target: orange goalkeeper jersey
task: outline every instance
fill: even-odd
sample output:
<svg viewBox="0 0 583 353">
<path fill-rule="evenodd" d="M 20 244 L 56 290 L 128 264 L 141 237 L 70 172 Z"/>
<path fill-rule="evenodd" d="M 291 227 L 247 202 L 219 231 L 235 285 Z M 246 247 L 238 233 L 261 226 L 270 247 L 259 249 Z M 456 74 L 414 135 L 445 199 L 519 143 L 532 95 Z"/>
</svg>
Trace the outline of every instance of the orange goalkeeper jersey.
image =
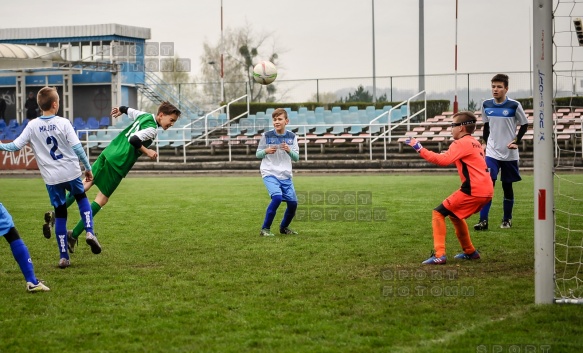
<svg viewBox="0 0 583 353">
<path fill-rule="evenodd" d="M 455 163 L 462 183 L 460 189 L 464 193 L 469 195 L 481 197 L 493 197 L 493 184 L 484 157 L 484 153 L 481 145 L 472 135 L 466 135 L 452 143 L 447 151 L 443 153 L 436 153 L 423 148 L 420 152 L 421 157 L 434 164 L 441 166 L 446 166 Z"/>
</svg>

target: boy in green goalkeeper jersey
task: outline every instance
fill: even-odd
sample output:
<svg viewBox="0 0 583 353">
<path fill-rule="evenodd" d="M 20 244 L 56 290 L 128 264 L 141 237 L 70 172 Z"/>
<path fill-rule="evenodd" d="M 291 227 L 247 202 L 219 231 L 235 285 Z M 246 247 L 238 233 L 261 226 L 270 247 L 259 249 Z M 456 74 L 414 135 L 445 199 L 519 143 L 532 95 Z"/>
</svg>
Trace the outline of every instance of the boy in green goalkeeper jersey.
<svg viewBox="0 0 583 353">
<path fill-rule="evenodd" d="M 85 191 L 89 190 L 95 184 L 100 190 L 91 205 L 94 217 L 108 201 L 111 196 L 123 179 L 129 172 L 139 157 L 144 154 L 153 161 L 158 156 L 156 151 L 148 148 L 157 137 L 157 128 L 161 127 L 165 130 L 173 126 L 181 114 L 180 110 L 168 102 L 163 102 L 159 107 L 156 115 L 123 106 L 113 108 L 111 114 L 114 118 L 126 113 L 132 121 L 102 152 L 92 166 L 94 179 L 89 182 L 84 182 Z M 70 253 L 72 252 L 79 236 L 85 228 L 82 219 L 69 234 L 68 240 Z M 43 233 L 46 238 L 50 238 L 52 218 L 49 211 L 44 217 L 46 223 L 43 227 Z M 67 207 L 74 203 L 74 198 L 70 193 L 67 197 Z"/>
</svg>

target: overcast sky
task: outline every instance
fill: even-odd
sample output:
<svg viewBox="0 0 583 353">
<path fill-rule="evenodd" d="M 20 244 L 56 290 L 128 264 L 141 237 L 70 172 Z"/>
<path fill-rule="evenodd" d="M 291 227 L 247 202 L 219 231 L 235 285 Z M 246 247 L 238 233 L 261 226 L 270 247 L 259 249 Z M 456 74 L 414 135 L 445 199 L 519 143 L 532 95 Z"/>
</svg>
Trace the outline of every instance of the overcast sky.
<svg viewBox="0 0 583 353">
<path fill-rule="evenodd" d="M 373 72 L 372 11 L 373 0 L 222 0 L 224 28 L 236 28 L 251 24 L 256 33 L 272 33 L 280 52 L 279 79 L 337 78 L 344 77 L 371 77 Z M 3 1 L 1 28 L 10 28 L 117 23 L 141 27 L 151 28 L 151 41 L 175 43 L 175 51 L 181 58 L 191 58 L 193 75 L 199 73 L 203 42 L 218 43 L 221 35 L 221 0 L 147 0 L 135 1 L 113 0 L 60 0 L 49 3 L 39 0 L 14 1 Z M 458 73 L 475 72 L 506 72 L 530 70 L 531 12 L 532 0 L 459 0 L 458 25 Z M 419 70 L 419 4 L 418 0 L 374 0 L 376 76 L 418 75 Z M 448 74 L 454 72 L 455 18 L 456 0 L 425 0 L 425 74 Z"/>
</svg>

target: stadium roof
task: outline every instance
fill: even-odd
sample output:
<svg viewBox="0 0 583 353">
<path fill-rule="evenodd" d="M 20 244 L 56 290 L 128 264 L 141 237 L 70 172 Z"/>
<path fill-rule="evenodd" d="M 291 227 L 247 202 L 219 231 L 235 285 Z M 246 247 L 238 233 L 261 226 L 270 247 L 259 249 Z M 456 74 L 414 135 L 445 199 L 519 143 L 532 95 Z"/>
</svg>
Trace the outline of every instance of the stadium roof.
<svg viewBox="0 0 583 353">
<path fill-rule="evenodd" d="M 64 61 L 59 52 L 59 51 L 54 48 L 42 46 L 32 46 L 16 44 L 0 44 L 0 70 L 30 69 L 35 68 L 51 68 L 54 61 Z"/>
<path fill-rule="evenodd" d="M 143 41 L 151 38 L 151 32 L 150 28 L 137 27 L 117 24 L 100 24 L 98 25 L 60 26 L 21 28 L 6 28 L 0 29 L 0 42 L 5 43 L 17 43 L 24 44 L 33 43 L 64 42 L 99 40 L 139 40 Z"/>
<path fill-rule="evenodd" d="M 23 59 L 39 59 L 37 58 L 62 61 L 63 60 L 61 56 L 56 48 L 47 47 L 43 46 L 33 46 L 14 44 L 0 44 L 0 58 Z"/>
</svg>

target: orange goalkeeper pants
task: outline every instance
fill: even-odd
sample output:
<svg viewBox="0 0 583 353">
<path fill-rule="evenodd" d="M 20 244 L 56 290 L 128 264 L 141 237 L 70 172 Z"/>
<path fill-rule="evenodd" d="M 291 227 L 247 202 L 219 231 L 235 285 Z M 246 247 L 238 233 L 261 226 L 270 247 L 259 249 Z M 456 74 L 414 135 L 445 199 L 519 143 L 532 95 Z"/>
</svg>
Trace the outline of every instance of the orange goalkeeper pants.
<svg viewBox="0 0 583 353">
<path fill-rule="evenodd" d="M 440 257 L 446 254 L 446 248 L 445 244 L 446 236 L 446 231 L 445 216 L 436 210 L 433 210 L 432 215 L 432 223 L 434 244 L 435 256 Z M 454 217 L 450 215 L 449 217 L 454 226 L 456 235 L 464 253 L 469 254 L 473 253 L 475 249 L 471 241 L 467 224 L 465 220 Z"/>
</svg>

